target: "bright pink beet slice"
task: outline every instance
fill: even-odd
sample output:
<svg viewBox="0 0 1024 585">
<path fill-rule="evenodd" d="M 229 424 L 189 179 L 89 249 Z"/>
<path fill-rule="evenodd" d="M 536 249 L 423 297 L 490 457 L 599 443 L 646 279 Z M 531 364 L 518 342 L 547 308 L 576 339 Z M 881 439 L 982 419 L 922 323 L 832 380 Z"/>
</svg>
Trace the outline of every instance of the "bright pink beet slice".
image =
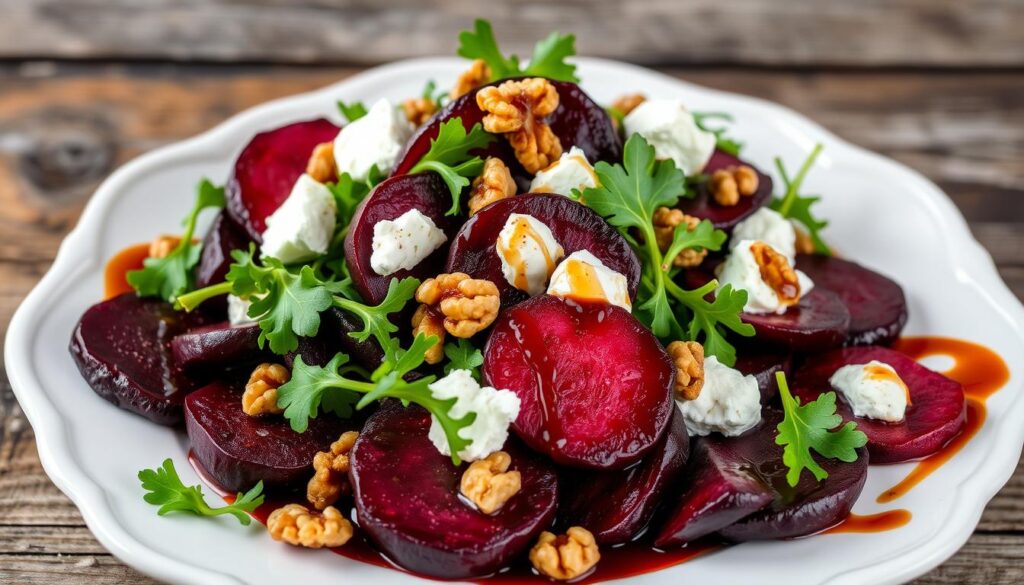
<svg viewBox="0 0 1024 585">
<path fill-rule="evenodd" d="M 192 330 L 174 337 L 170 343 L 175 365 L 187 371 L 207 371 L 216 368 L 250 365 L 257 362 L 272 358 L 272 353 L 260 349 L 258 342 L 260 331 L 257 325 L 232 326 L 229 322 L 221 322 Z"/>
<path fill-rule="evenodd" d="M 244 226 L 250 237 L 259 242 L 266 227 L 265 221 L 288 197 L 296 180 L 305 170 L 310 156 L 316 145 L 333 140 L 341 129 L 324 118 L 290 124 L 258 134 L 249 142 L 236 160 L 232 176 L 227 185 L 227 212 L 238 225 Z"/>
<path fill-rule="evenodd" d="M 740 350 L 734 368 L 746 375 L 753 375 L 757 380 L 761 394 L 761 405 L 767 405 L 778 393 L 778 387 L 775 374 L 780 371 L 785 372 L 789 377 L 792 367 L 792 359 L 789 353 L 774 350 L 754 347 L 745 347 Z"/>
<path fill-rule="evenodd" d="M 182 404 L 185 394 L 194 389 L 193 383 L 172 360 L 170 345 L 173 337 L 203 325 L 204 317 L 200 314 L 175 311 L 171 305 L 155 299 L 141 299 L 133 293 L 128 293 L 96 304 L 85 312 L 74 329 L 69 349 L 81 374 L 97 394 L 121 408 L 134 412 L 160 424 L 175 425 L 182 421 Z"/>
<path fill-rule="evenodd" d="M 640 463 L 624 471 L 604 472 L 579 471 L 569 472 L 563 477 L 562 504 L 559 523 L 564 526 L 584 526 L 593 534 L 600 545 L 613 545 L 628 542 L 639 535 L 647 526 L 670 486 L 676 482 L 684 468 L 689 454 L 689 438 L 681 412 L 674 412 L 668 429 L 656 448 L 649 453 Z"/>
<path fill-rule="evenodd" d="M 549 463 L 522 447 L 516 439 L 511 438 L 503 449 L 511 455 L 511 469 L 521 472 L 522 489 L 492 515 L 482 514 L 459 495 L 460 480 L 466 465 L 455 467 L 450 457 L 440 454 L 427 436 L 431 421 L 429 413 L 418 406 L 403 407 L 397 401 L 384 406 L 368 420 L 352 452 L 350 473 L 359 526 L 393 562 L 418 574 L 448 579 L 476 577 L 494 573 L 521 555 L 553 521 L 558 495 L 556 472 Z"/>
<path fill-rule="evenodd" d="M 667 427 L 673 408 L 671 392 L 675 366 L 658 341 L 640 322 L 622 308 L 599 303 L 582 303 L 541 294 L 502 312 L 495 324 L 485 349 L 484 375 L 489 385 L 517 393 L 522 407 L 512 429 L 531 447 L 564 465 L 601 470 L 621 469 L 633 463 L 653 449 Z"/>
<path fill-rule="evenodd" d="M 444 215 L 451 205 L 451 194 L 440 176 L 432 172 L 422 174 L 395 176 L 377 185 L 356 210 L 345 239 L 345 257 L 355 286 L 362 297 L 372 304 L 378 304 L 385 298 L 390 281 L 394 278 L 416 277 L 422 279 L 436 276 L 443 267 L 448 247 L 446 243 L 411 270 L 402 270 L 387 276 L 378 275 L 371 267 L 372 243 L 374 227 L 379 221 L 395 219 L 412 209 L 417 209 L 432 220 L 436 226 L 445 232 L 450 242 L 461 222 L 460 217 Z"/>
<path fill-rule="evenodd" d="M 327 414 L 311 419 L 305 433 L 293 432 L 288 421 L 280 416 L 253 417 L 243 413 L 241 398 L 243 390 L 241 384 L 234 386 L 221 382 L 215 382 L 189 395 L 185 401 L 185 415 L 186 427 L 194 457 L 219 485 L 230 491 L 245 491 L 262 480 L 268 490 L 279 491 L 302 487 L 312 476 L 312 461 L 317 452 L 325 450 L 347 430 L 358 430 L 358 423 Z"/>
<path fill-rule="evenodd" d="M 754 195 L 741 198 L 738 204 L 733 206 L 722 206 L 715 201 L 708 188 L 708 182 L 702 182 L 698 188 L 696 196 L 691 199 L 681 199 L 677 207 L 689 215 L 711 221 L 716 228 L 728 230 L 770 202 L 772 191 L 772 179 L 750 164 L 717 148 L 702 173 L 710 175 L 718 170 L 737 165 L 747 165 L 756 170 L 759 178 L 758 188 Z"/>
<path fill-rule="evenodd" d="M 837 413 L 847 421 L 853 420 L 868 437 L 872 463 L 880 464 L 901 462 L 925 457 L 939 450 L 961 431 L 966 421 L 966 406 L 961 384 L 927 368 L 902 353 L 878 346 L 841 349 L 813 357 L 798 371 L 794 384 L 794 393 L 804 401 L 815 400 L 821 393 L 833 391 L 828 379 L 842 366 L 854 364 L 864 364 L 874 360 L 886 363 L 893 367 L 909 389 L 911 402 L 902 423 L 890 423 L 863 417 L 856 417 L 841 395 L 837 403 Z"/>
<path fill-rule="evenodd" d="M 798 255 L 796 263 L 798 268 L 806 273 L 814 282 L 835 292 L 846 305 L 851 317 L 847 345 L 888 345 L 897 338 L 906 323 L 908 315 L 906 299 L 902 287 L 887 277 L 853 262 L 834 257 L 819 255 Z"/>
<path fill-rule="evenodd" d="M 626 276 L 631 297 L 635 297 L 640 278 L 641 267 L 638 258 L 624 238 L 602 218 L 587 207 L 561 195 L 549 194 L 524 194 L 498 201 L 481 210 L 465 223 L 454 238 L 449 250 L 446 272 L 464 272 L 476 278 L 482 278 L 495 282 L 501 294 L 502 305 L 507 307 L 527 299 L 528 295 L 508 283 L 502 272 L 501 261 L 495 249 L 498 237 L 509 216 L 514 213 L 530 215 L 547 225 L 567 256 L 575 251 L 588 250 L 609 267 Z"/>
<path fill-rule="evenodd" d="M 834 292 L 823 287 L 815 286 L 810 292 L 802 297 L 796 305 L 789 307 L 784 314 L 764 314 L 742 313 L 742 320 L 752 325 L 757 333 L 748 343 L 762 344 L 797 352 L 818 352 L 840 346 L 846 338 L 850 317 L 845 305 Z"/>
</svg>

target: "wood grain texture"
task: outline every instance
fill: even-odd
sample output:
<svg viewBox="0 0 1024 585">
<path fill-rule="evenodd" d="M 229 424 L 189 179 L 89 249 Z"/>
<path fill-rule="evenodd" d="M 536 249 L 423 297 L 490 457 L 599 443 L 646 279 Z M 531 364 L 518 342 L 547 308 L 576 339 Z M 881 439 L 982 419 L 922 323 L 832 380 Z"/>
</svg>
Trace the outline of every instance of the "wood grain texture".
<svg viewBox="0 0 1024 585">
<path fill-rule="evenodd" d="M 259 0 L 241 1 L 167 0 L 158 3 L 142 0 L 1 0 L 0 58 L 149 59 L 186 61 L 373 64 L 402 57 L 453 53 L 457 33 L 470 26 L 474 17 L 484 15 L 493 20 L 505 48 L 526 55 L 535 41 L 552 29 L 577 33 L 582 54 L 614 57 L 649 64 L 715 63 L 719 64 L 986 67 L 1020 67 L 1024 62 L 1024 46 L 1019 37 L 1024 15 L 1019 0 L 857 0 L 790 0 L 782 3 L 753 0 L 572 0 L 558 3 L 545 0 L 492 0 L 484 4 L 471 0 Z"/>
<path fill-rule="evenodd" d="M 33 63 L 0 65 L 0 337 L 16 305 L 48 267 L 64 234 L 71 228 L 87 196 L 113 168 L 137 154 L 208 129 L 230 115 L 256 103 L 329 84 L 356 71 L 351 68 L 293 68 L 249 66 L 53 64 Z M 1019 298 L 1024 297 L 1024 111 L 1024 78 L 1009 72 L 960 73 L 709 69 L 670 68 L 667 72 L 698 83 L 778 101 L 810 116 L 841 136 L 917 168 L 948 192 L 969 219 L 973 233 L 993 256 L 1003 276 Z M 13 398 L 6 376 L 0 368 L 0 582 L 73 585 L 79 583 L 153 583 L 111 558 L 89 534 L 74 506 L 49 482 L 38 462 L 32 431 Z M 990 502 L 974 536 L 958 554 L 917 582 L 930 585 L 961 583 L 997 585 L 1024 581 L 1024 466 L 1019 466 L 1010 483 Z"/>
</svg>

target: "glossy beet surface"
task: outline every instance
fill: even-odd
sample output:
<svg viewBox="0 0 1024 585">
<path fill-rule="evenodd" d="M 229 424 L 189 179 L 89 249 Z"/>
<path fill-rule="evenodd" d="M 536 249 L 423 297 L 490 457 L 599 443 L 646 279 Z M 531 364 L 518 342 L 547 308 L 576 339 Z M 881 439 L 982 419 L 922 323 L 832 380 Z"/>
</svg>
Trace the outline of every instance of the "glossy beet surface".
<svg viewBox="0 0 1024 585">
<path fill-rule="evenodd" d="M 311 154 L 316 145 L 334 140 L 340 129 L 325 118 L 290 124 L 258 134 L 246 146 L 236 160 L 232 176 L 227 185 L 227 210 L 232 219 L 246 230 L 253 239 L 260 241 L 266 226 L 265 221 L 288 197 L 296 180 L 305 170 Z"/>
<path fill-rule="evenodd" d="M 850 317 L 845 305 L 835 293 L 822 287 L 816 286 L 795 305 L 790 307 L 782 314 L 762 314 L 742 313 L 742 320 L 752 325 L 757 333 L 746 342 L 757 345 L 764 344 L 796 352 L 819 352 L 842 345 L 846 338 Z"/>
<path fill-rule="evenodd" d="M 223 283 L 232 261 L 231 250 L 247 250 L 252 240 L 244 229 L 235 224 L 225 212 L 221 212 L 215 219 L 203 240 L 200 261 L 196 269 L 196 288 L 201 288 L 214 284 Z M 221 297 L 219 303 L 224 304 Z"/>
<path fill-rule="evenodd" d="M 798 255 L 796 263 L 798 268 L 806 273 L 816 284 L 833 290 L 845 304 L 850 314 L 850 322 L 847 345 L 887 345 L 897 338 L 905 325 L 908 316 L 905 295 L 900 285 L 885 276 L 847 260 L 821 255 Z"/>
<path fill-rule="evenodd" d="M 194 387 L 172 360 L 170 345 L 173 337 L 205 324 L 200 314 L 175 311 L 171 305 L 158 300 L 138 298 L 134 293 L 126 293 L 92 306 L 83 315 L 74 329 L 70 345 L 71 354 L 82 375 L 97 394 L 121 408 L 134 412 L 160 424 L 172 425 L 181 422 L 183 396 Z"/>
<path fill-rule="evenodd" d="M 560 96 L 560 105 L 547 120 L 560 142 L 565 152 L 574 146 L 582 149 L 591 163 L 601 160 L 612 162 L 620 162 L 622 150 L 621 141 L 604 109 L 587 96 L 578 85 L 566 82 L 552 81 Z M 394 171 L 396 175 L 407 173 L 429 150 L 431 140 L 436 138 L 441 124 L 453 118 L 460 117 L 467 130 L 481 121 L 484 115 L 476 103 L 476 91 L 472 91 L 449 104 L 411 138 L 404 153 Z M 532 177 L 528 176 L 516 159 L 506 139 L 500 136 L 480 155 L 500 157 L 509 166 L 524 191 Z"/>
<path fill-rule="evenodd" d="M 493 573 L 520 556 L 535 540 L 540 531 L 548 527 L 554 517 L 558 491 L 556 475 L 550 464 L 523 448 L 513 437 L 503 449 L 511 455 L 512 469 L 521 472 L 522 489 L 492 515 L 482 514 L 459 496 L 460 481 L 466 465 L 455 467 L 449 457 L 440 454 L 428 438 L 431 416 L 419 406 L 402 407 L 397 401 L 384 406 L 368 420 L 352 452 L 350 475 L 360 527 L 394 563 L 419 574 L 450 579 L 474 577 Z"/>
<path fill-rule="evenodd" d="M 501 293 L 502 305 L 507 307 L 527 299 L 528 295 L 509 284 L 503 275 L 501 261 L 495 249 L 498 237 L 509 216 L 514 213 L 530 215 L 550 228 L 555 239 L 563 248 L 566 256 L 580 250 L 590 251 L 610 268 L 626 276 L 631 297 L 635 297 L 640 278 L 641 267 L 638 259 L 625 239 L 603 219 L 587 207 L 561 195 L 547 194 L 529 194 L 507 198 L 490 205 L 476 214 L 465 223 L 453 240 L 449 250 L 446 272 L 464 272 L 476 278 L 484 278 L 495 283 Z"/>
<path fill-rule="evenodd" d="M 965 399 L 961 384 L 927 368 L 901 353 L 882 347 L 857 347 L 837 350 L 810 359 L 798 372 L 793 385 L 795 394 L 805 401 L 814 400 L 821 393 L 833 390 L 828 380 L 838 368 L 846 365 L 867 363 L 874 359 L 886 363 L 893 367 L 909 389 L 911 403 L 907 408 L 903 423 L 892 423 L 854 416 L 849 406 L 840 396 L 836 412 L 846 420 L 853 420 L 868 437 L 872 463 L 892 463 L 920 458 L 936 452 L 960 432 L 966 421 Z"/>
<path fill-rule="evenodd" d="M 251 364 L 271 358 L 272 354 L 259 348 L 258 341 L 260 330 L 256 324 L 236 327 L 227 322 L 223 322 L 198 328 L 174 337 L 171 342 L 171 349 L 175 364 L 185 370 L 202 370 Z"/>
<path fill-rule="evenodd" d="M 542 294 L 502 312 L 495 324 L 485 349 L 484 374 L 490 386 L 514 391 L 521 399 L 521 409 L 512 429 L 534 449 L 547 454 L 560 464 L 595 469 L 620 469 L 634 463 L 653 448 L 667 426 L 673 407 L 671 392 L 674 374 L 673 363 L 655 337 L 626 310 L 601 303 L 580 303 Z"/>
<path fill-rule="evenodd" d="M 363 323 L 350 313 L 332 307 L 321 314 L 321 325 L 316 337 L 299 337 L 297 350 L 284 356 L 285 362 L 290 368 L 296 355 L 301 355 L 305 364 L 324 366 L 339 352 L 345 353 L 351 357 L 353 362 L 371 370 L 375 369 L 385 358 L 380 346 L 372 337 L 361 343 L 348 334 L 363 329 Z"/>
<path fill-rule="evenodd" d="M 406 212 L 415 208 L 433 221 L 435 225 L 446 233 L 449 243 L 461 223 L 461 218 L 444 215 L 451 205 L 451 194 L 442 179 L 434 172 L 392 177 L 379 184 L 358 207 L 350 224 L 344 245 L 346 261 L 355 285 L 361 296 L 371 304 L 379 304 L 385 297 L 391 279 L 412 276 L 422 279 L 436 276 L 443 267 L 448 247 L 447 243 L 441 247 L 411 270 L 402 270 L 387 276 L 378 275 L 371 267 L 372 243 L 375 224 L 384 220 L 394 220 Z"/>
<path fill-rule="evenodd" d="M 279 491 L 303 487 L 312 475 L 312 462 L 316 452 L 325 450 L 346 431 L 358 429 L 357 423 L 326 414 L 310 420 L 309 428 L 301 434 L 292 430 L 288 421 L 281 416 L 251 417 L 243 412 L 241 399 L 243 388 L 240 383 L 237 388 L 219 381 L 192 393 L 185 399 L 185 414 L 186 426 L 194 457 L 220 486 L 232 491 L 247 490 L 261 480 L 268 489 Z"/>
<path fill-rule="evenodd" d="M 780 371 L 785 372 L 788 377 L 791 373 L 792 367 L 792 358 L 788 353 L 767 349 L 762 349 L 754 347 L 744 347 L 739 351 L 734 368 L 745 374 L 754 376 L 757 380 L 761 395 L 761 403 L 766 406 L 778 393 L 778 385 L 776 379 L 776 373 Z"/>
<path fill-rule="evenodd" d="M 716 150 L 702 173 L 710 175 L 716 171 L 732 166 L 744 164 L 756 169 L 759 179 L 757 191 L 754 195 L 740 198 L 739 203 L 733 206 L 723 206 L 715 202 L 708 188 L 709 183 L 705 181 L 699 184 L 696 196 L 692 199 L 681 199 L 677 207 L 689 215 L 711 221 L 716 228 L 728 230 L 770 202 L 772 193 L 772 181 L 770 177 L 762 173 L 752 165 L 734 156 L 720 150 Z"/>
<path fill-rule="evenodd" d="M 646 528 L 659 504 L 682 472 L 689 454 L 689 439 L 681 412 L 674 412 L 668 429 L 658 445 L 638 464 L 625 471 L 603 472 L 580 471 L 567 473 L 563 478 L 562 503 L 559 523 L 565 526 L 583 526 L 593 533 L 599 544 L 611 545 L 629 542 Z"/>
</svg>

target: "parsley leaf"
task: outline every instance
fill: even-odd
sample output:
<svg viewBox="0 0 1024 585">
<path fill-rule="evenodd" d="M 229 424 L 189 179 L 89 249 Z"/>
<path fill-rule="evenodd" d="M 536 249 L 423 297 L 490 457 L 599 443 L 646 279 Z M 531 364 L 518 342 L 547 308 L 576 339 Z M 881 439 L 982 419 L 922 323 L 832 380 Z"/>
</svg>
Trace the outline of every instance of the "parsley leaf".
<svg viewBox="0 0 1024 585">
<path fill-rule="evenodd" d="M 246 493 L 238 493 L 233 504 L 217 508 L 210 507 L 204 500 L 201 485 L 185 486 L 176 472 L 172 460 L 168 457 L 158 469 L 143 469 L 137 474 L 142 486 L 147 492 L 143 497 L 147 503 L 160 506 L 157 513 L 162 516 L 173 511 L 189 512 L 199 516 L 210 517 L 226 514 L 232 515 L 243 525 L 249 525 L 251 521 L 249 514 L 261 505 L 264 501 L 262 480 Z"/>
<path fill-rule="evenodd" d="M 491 71 L 492 81 L 520 75 L 520 65 L 517 57 L 513 55 L 507 58 L 501 53 L 489 22 L 482 19 L 475 19 L 473 31 L 463 31 L 458 35 L 459 45 L 457 51 L 458 55 L 471 60 L 480 59 L 486 62 Z"/>
<path fill-rule="evenodd" d="M 678 225 L 673 233 L 673 239 L 671 244 L 664 254 L 661 270 L 668 271 L 675 257 L 684 250 L 690 248 L 705 248 L 712 251 L 718 251 L 728 236 L 721 230 L 715 229 L 712 223 L 706 219 L 701 221 L 694 230 L 690 231 L 685 224 Z"/>
<path fill-rule="evenodd" d="M 346 231 L 354 215 L 356 208 L 369 193 L 376 183 L 372 180 L 380 174 L 375 164 L 370 170 L 370 180 L 363 182 L 354 181 L 349 173 L 341 173 L 336 182 L 325 184 L 334 197 L 338 211 L 338 217 L 336 223 L 337 229 Z"/>
<path fill-rule="evenodd" d="M 223 208 L 225 204 L 224 189 L 216 186 L 204 178 L 197 187 L 196 199 L 192 209 L 185 220 L 185 229 L 177 246 L 164 258 L 148 258 L 144 261 L 142 269 L 129 271 L 126 276 L 128 283 L 143 297 L 159 297 L 169 302 L 173 302 L 175 298 L 194 287 L 194 277 L 193 270 L 200 258 L 201 245 L 192 241 L 198 217 L 203 210 L 209 208 Z"/>
<path fill-rule="evenodd" d="M 694 112 L 693 115 L 696 125 L 702 130 L 714 134 L 717 148 L 734 156 L 739 156 L 743 143 L 735 140 L 726 136 L 726 127 L 714 127 L 707 124 L 707 121 L 711 119 L 719 119 L 730 123 L 734 121 L 730 114 L 719 112 L 710 112 L 704 113 Z"/>
<path fill-rule="evenodd" d="M 817 219 L 809 208 L 821 198 L 816 196 L 799 196 L 799 191 L 806 176 L 818 156 L 823 149 L 823 145 L 817 144 L 799 169 L 795 177 L 790 178 L 781 159 L 776 157 L 775 163 L 784 184 L 785 190 L 783 195 L 772 200 L 770 207 L 785 217 L 798 221 L 807 229 L 816 251 L 821 254 L 831 255 L 831 251 L 820 235 L 820 231 L 828 225 L 827 221 Z"/>
<path fill-rule="evenodd" d="M 453 118 L 443 123 L 440 127 L 437 137 L 432 140 L 428 151 L 408 173 L 413 174 L 433 171 L 438 173 L 449 188 L 452 198 L 452 205 L 445 215 L 456 215 L 460 208 L 460 198 L 462 190 L 470 184 L 470 177 L 475 177 L 482 171 L 484 162 L 479 156 L 471 155 L 470 151 L 481 149 L 489 145 L 496 137 L 485 131 L 480 123 L 475 124 L 468 133 L 462 123 L 461 118 Z"/>
<path fill-rule="evenodd" d="M 414 297 L 420 282 L 417 278 L 408 277 L 400 280 L 394 278 L 390 280 L 388 290 L 385 298 L 378 306 L 369 306 L 357 301 L 339 296 L 333 297 L 334 306 L 351 313 L 360 318 L 363 322 L 364 326 L 363 330 L 350 332 L 349 335 L 360 342 L 364 342 L 372 335 L 386 352 L 390 350 L 392 343 L 391 335 L 399 330 L 391 321 L 389 316 L 402 310 L 408 301 Z"/>
<path fill-rule="evenodd" d="M 364 104 L 358 101 L 350 104 L 338 99 L 337 106 L 340 112 L 346 119 L 350 123 L 355 121 L 367 115 L 368 110 Z"/>
<path fill-rule="evenodd" d="M 843 418 L 836 413 L 836 395 L 834 391 L 822 394 L 814 401 L 804 405 L 791 395 L 784 372 L 778 372 L 776 376 L 780 392 L 780 396 L 785 415 L 783 421 L 778 424 L 776 443 L 784 447 L 783 462 L 789 469 L 786 476 L 789 486 L 796 486 L 804 469 L 809 470 L 819 482 L 829 475 L 815 460 L 811 452 L 812 449 L 822 456 L 852 463 L 858 458 L 857 448 L 863 447 L 867 442 L 867 436 L 857 429 L 857 424 L 851 421 L 839 428 Z"/>
<path fill-rule="evenodd" d="M 455 343 L 447 343 L 444 347 L 444 353 L 449 361 L 444 367 L 445 374 L 450 374 L 453 370 L 462 369 L 470 371 L 473 378 L 480 382 L 480 376 L 479 367 L 483 364 L 484 360 L 482 352 L 471 343 L 468 339 L 458 338 Z"/>
<path fill-rule="evenodd" d="M 537 43 L 529 63 L 525 68 L 521 67 L 518 57 L 514 55 L 504 56 L 499 48 L 490 23 L 482 19 L 476 19 L 473 31 L 464 31 L 459 34 L 459 46 L 457 54 L 468 59 L 481 59 L 486 62 L 491 72 L 491 81 L 520 76 L 534 76 L 545 77 L 556 80 L 578 83 L 579 79 L 575 75 L 575 65 L 567 63 L 566 58 L 576 55 L 574 34 L 565 35 L 555 32 Z"/>
<path fill-rule="evenodd" d="M 575 36 L 571 34 L 565 35 L 553 31 L 547 38 L 538 42 L 535 46 L 533 54 L 527 67 L 522 71 L 522 75 L 546 78 L 577 83 L 579 79 L 575 74 L 576 66 L 565 61 L 576 54 L 575 43 Z"/>
</svg>

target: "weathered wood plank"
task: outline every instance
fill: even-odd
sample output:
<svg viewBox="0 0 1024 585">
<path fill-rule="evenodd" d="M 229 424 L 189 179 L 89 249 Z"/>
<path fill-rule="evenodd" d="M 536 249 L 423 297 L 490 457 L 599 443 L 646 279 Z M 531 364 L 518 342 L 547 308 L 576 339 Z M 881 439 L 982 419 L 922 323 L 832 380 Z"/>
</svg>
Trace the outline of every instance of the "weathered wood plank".
<svg viewBox="0 0 1024 585">
<path fill-rule="evenodd" d="M 136 585 L 154 585 L 158 582 L 142 575 L 108 555 L 47 555 L 41 554 L 7 555 L 0 554 L 0 582 L 28 585 L 65 585 L 75 583 L 94 585 L 122 585 L 129 583 Z"/>
<path fill-rule="evenodd" d="M 134 0 L 3 0 L 0 4 L 0 58 L 147 59 L 188 61 L 371 64 L 412 55 L 453 54 L 457 32 L 468 27 L 476 16 L 486 15 L 494 20 L 504 47 L 527 55 L 534 42 L 554 28 L 577 33 L 581 54 L 615 57 L 649 64 L 864 65 L 959 66 L 1022 66 L 1024 49 L 1019 37 L 1024 15 L 1016 0 L 962 0 L 954 3 L 925 0 L 863 0 L 853 4 L 840 0 L 793 0 L 783 3 L 755 0 L 724 2 L 713 0 L 580 1 L 496 0 L 483 4 L 466 0 L 393 0 L 378 3 L 361 0 L 288 1 L 284 0 L 202 2 L 195 0 L 167 0 L 157 3 Z"/>
</svg>

